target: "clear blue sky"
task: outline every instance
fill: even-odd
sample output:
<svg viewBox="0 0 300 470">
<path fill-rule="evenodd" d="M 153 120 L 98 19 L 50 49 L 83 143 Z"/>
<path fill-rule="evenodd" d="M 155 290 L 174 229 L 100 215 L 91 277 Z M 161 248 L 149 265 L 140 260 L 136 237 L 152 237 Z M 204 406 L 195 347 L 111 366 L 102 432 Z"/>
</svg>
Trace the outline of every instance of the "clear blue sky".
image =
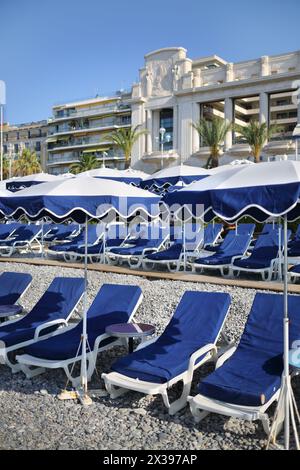
<svg viewBox="0 0 300 470">
<path fill-rule="evenodd" d="M 300 49 L 300 32 L 299 28 L 300 0 L 115 0 L 109 1 L 93 0 L 0 0 L 0 79 L 5 80 L 7 87 L 7 104 L 4 118 L 13 124 L 46 118 L 51 115 L 51 105 L 83 98 L 130 86 L 138 78 L 138 70 L 143 64 L 143 54 L 158 48 L 170 46 L 182 46 L 188 49 L 188 56 L 192 58 L 215 54 L 233 62 Z"/>
</svg>

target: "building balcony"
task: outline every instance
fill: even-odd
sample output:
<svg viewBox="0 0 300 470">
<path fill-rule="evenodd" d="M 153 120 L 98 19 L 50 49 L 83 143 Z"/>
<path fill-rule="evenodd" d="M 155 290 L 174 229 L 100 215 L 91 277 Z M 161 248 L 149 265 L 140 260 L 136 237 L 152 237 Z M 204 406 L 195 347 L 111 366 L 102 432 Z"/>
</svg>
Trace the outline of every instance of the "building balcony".
<svg viewBox="0 0 300 470">
<path fill-rule="evenodd" d="M 130 106 L 118 106 L 114 105 L 104 105 L 87 109 L 68 109 L 64 110 L 62 114 L 55 113 L 53 118 L 52 118 L 47 122 L 58 122 L 70 119 L 77 118 L 81 118 L 93 116 L 100 116 L 108 114 L 118 113 L 122 113 L 130 111 Z"/>
<path fill-rule="evenodd" d="M 95 147 L 101 151 L 101 147 L 105 147 L 110 146 L 112 145 L 110 141 L 100 141 L 100 139 L 98 135 L 97 138 L 91 138 L 73 139 L 69 141 L 59 142 L 51 142 L 51 146 L 48 145 L 48 150 L 49 152 L 58 151 L 62 151 L 67 149 L 76 148 L 80 149 L 87 148 Z"/>
<path fill-rule="evenodd" d="M 70 128 L 69 126 L 65 126 L 59 129 L 58 131 L 59 132 L 50 130 L 48 134 L 52 137 L 66 135 L 66 136 L 71 135 L 76 135 L 84 133 L 103 132 L 116 129 L 123 128 L 127 128 L 131 126 L 131 124 L 123 124 L 120 122 L 109 125 L 93 127 L 94 126 L 84 126 L 71 129 Z"/>
</svg>

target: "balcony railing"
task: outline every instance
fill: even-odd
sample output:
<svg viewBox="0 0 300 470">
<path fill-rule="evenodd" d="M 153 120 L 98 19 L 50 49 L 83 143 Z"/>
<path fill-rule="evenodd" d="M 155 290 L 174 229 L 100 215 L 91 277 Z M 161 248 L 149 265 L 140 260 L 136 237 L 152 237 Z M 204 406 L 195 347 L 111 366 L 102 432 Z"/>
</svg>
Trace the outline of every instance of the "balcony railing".
<svg viewBox="0 0 300 470">
<path fill-rule="evenodd" d="M 68 118 L 72 118 L 97 115 L 106 114 L 109 112 L 120 112 L 130 110 L 130 106 L 118 106 L 114 105 L 102 105 L 98 107 L 93 107 L 86 109 L 78 110 L 74 109 L 67 109 L 62 112 L 56 112 L 53 119 L 56 120 Z"/>
</svg>

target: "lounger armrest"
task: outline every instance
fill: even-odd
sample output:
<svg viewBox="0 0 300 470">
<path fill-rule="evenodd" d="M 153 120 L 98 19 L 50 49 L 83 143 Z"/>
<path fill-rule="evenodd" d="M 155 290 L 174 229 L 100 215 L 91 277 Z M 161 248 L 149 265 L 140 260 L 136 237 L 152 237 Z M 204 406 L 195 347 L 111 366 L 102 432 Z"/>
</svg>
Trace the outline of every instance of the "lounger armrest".
<svg viewBox="0 0 300 470">
<path fill-rule="evenodd" d="M 104 340 L 108 338 L 112 338 L 113 340 L 113 338 L 117 339 L 118 338 L 114 337 L 113 336 L 106 333 L 103 333 L 103 334 L 97 337 L 94 344 L 94 350 L 97 350 L 99 347 L 100 343 Z"/>
<path fill-rule="evenodd" d="M 142 254 L 143 257 L 146 253 L 150 252 L 151 253 L 157 252 L 159 250 L 156 248 L 152 248 L 154 247 L 150 248 L 151 247 L 147 248 L 143 249 Z"/>
<path fill-rule="evenodd" d="M 146 341 L 141 342 L 136 348 L 135 351 L 141 350 L 142 349 L 156 342 L 159 337 L 159 336 L 152 338 Z"/>
<path fill-rule="evenodd" d="M 217 348 L 215 344 L 211 343 L 201 348 L 192 354 L 190 357 L 186 380 L 191 383 L 193 378 L 193 374 L 195 367 L 196 361 L 202 356 L 203 356 L 209 352 L 213 351 L 216 355 L 217 351 Z"/>
<path fill-rule="evenodd" d="M 35 331 L 34 340 L 37 340 L 39 337 L 42 330 L 43 332 L 43 330 L 56 325 L 63 325 L 67 326 L 68 324 L 66 320 L 64 319 L 55 319 L 57 320 L 53 320 L 38 326 Z"/>
<path fill-rule="evenodd" d="M 217 361 L 216 365 L 216 369 L 220 367 L 233 355 L 237 348 L 238 347 L 234 346 L 229 349 L 221 356 L 220 357 Z"/>
</svg>

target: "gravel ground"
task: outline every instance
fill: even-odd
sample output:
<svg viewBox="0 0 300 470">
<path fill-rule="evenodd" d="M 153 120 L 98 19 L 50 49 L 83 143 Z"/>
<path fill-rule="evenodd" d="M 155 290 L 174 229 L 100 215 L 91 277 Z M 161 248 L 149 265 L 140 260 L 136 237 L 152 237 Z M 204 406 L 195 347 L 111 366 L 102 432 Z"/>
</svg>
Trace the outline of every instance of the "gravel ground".
<svg viewBox="0 0 300 470">
<path fill-rule="evenodd" d="M 21 373 L 13 375 L 7 367 L 0 365 L 0 449 L 101 449 L 105 450 L 124 449 L 169 450 L 208 449 L 262 449 L 267 441 L 260 423 L 253 423 L 211 414 L 200 423 L 196 425 L 188 408 L 171 417 L 167 413 L 160 397 L 148 397 L 135 393 L 130 393 L 116 400 L 105 398 L 94 398 L 93 404 L 86 408 L 73 401 L 61 402 L 55 397 L 65 385 L 66 379 L 62 371 L 51 371 L 29 380 Z M 140 277 L 94 272 L 89 272 L 89 303 L 91 302 L 102 283 L 122 283 L 140 285 L 145 297 L 136 316 L 137 320 L 156 324 L 158 334 L 164 329 L 183 293 L 187 290 L 204 290 L 229 292 L 232 297 L 232 306 L 224 331 L 232 340 L 237 340 L 242 332 L 255 294 L 255 290 L 206 284 L 159 280 L 151 281 Z M 29 310 L 40 297 L 55 276 L 81 276 L 81 271 L 67 268 L 43 267 L 9 263 L 1 265 L 1 270 L 28 272 L 33 275 L 33 283 L 23 300 L 24 307 Z M 119 355 L 126 354 L 124 348 L 119 347 L 99 355 L 97 367 L 99 374 L 109 370 L 111 364 Z M 196 393 L 196 387 L 200 378 L 211 371 L 212 367 L 208 364 L 195 373 L 192 395 Z M 95 374 L 90 388 L 97 388 L 104 385 Z"/>
</svg>

